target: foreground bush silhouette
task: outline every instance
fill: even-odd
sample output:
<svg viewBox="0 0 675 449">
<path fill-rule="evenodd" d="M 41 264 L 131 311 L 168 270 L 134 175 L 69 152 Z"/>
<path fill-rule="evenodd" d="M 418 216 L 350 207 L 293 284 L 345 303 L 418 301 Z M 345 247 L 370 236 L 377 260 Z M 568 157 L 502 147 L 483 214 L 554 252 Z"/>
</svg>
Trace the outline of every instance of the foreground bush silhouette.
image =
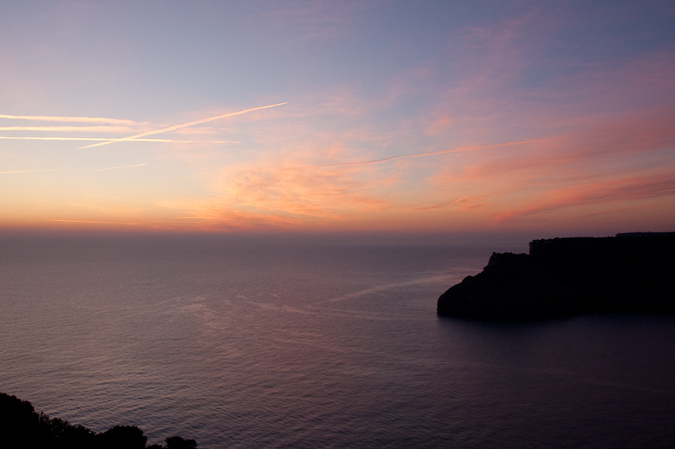
<svg viewBox="0 0 675 449">
<path fill-rule="evenodd" d="M 97 447 L 104 449 L 115 449 L 119 448 L 138 449 L 145 449 L 147 438 L 143 435 L 143 431 L 137 427 L 133 426 L 116 426 L 103 433 L 96 436 Z"/>
<path fill-rule="evenodd" d="M 174 436 L 166 439 L 166 447 L 158 445 L 153 445 L 148 447 L 147 449 L 197 449 L 197 441 L 190 439 L 186 440 L 178 436 Z"/>
<path fill-rule="evenodd" d="M 31 403 L 0 392 L 0 448 L 15 449 L 197 449 L 197 442 L 193 440 L 186 440 L 178 436 L 170 437 L 165 440 L 167 446 L 153 445 L 146 448 L 147 439 L 140 428 L 133 426 L 116 426 L 101 433 L 96 433 L 81 425 L 72 425 L 66 421 L 59 418 L 52 418 L 41 412 L 37 413 Z"/>
</svg>

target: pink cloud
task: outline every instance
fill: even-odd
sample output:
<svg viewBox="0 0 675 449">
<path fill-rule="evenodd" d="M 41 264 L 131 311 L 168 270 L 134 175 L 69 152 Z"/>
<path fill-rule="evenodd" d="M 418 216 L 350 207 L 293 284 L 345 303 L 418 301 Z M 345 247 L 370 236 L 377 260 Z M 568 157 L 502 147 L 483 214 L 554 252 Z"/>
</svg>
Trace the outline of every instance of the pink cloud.
<svg viewBox="0 0 675 449">
<path fill-rule="evenodd" d="M 580 176 L 615 170 L 632 170 L 638 156 L 659 155 L 675 145 L 675 130 L 669 117 L 675 112 L 668 109 L 659 108 L 651 111 L 641 111 L 607 119 L 605 123 L 593 123 L 582 129 L 557 136 L 553 138 L 536 141 L 531 144 L 491 150 L 476 153 L 474 157 L 460 167 L 460 178 L 457 170 L 453 169 L 445 174 L 440 173 L 437 182 L 441 183 L 453 180 L 457 182 L 471 182 L 499 178 L 514 178 L 521 182 L 531 179 L 546 177 L 550 180 Z"/>
<path fill-rule="evenodd" d="M 354 29 L 356 20 L 362 12 L 372 8 L 371 2 L 361 1 L 345 1 L 337 2 L 322 0 L 307 0 L 292 4 L 286 3 L 278 9 L 272 9 L 266 14 L 271 20 L 267 26 L 285 29 L 285 33 L 291 41 L 314 42 L 318 39 L 333 39 L 347 35 Z"/>
<path fill-rule="evenodd" d="M 426 128 L 426 133 L 432 135 L 437 135 L 442 134 L 446 132 L 450 129 L 456 120 L 448 115 L 441 115 L 440 117 L 436 118 L 434 122 Z"/>
<path fill-rule="evenodd" d="M 501 212 L 496 217 L 498 221 L 506 221 L 517 220 L 533 216 L 588 206 L 598 206 L 605 207 L 618 204 L 628 204 L 632 202 L 652 198 L 669 197 L 675 195 L 675 168 L 660 172 L 656 171 L 634 176 L 593 182 L 567 189 L 555 189 L 545 195 L 543 199 L 534 200 L 519 207 Z"/>
</svg>

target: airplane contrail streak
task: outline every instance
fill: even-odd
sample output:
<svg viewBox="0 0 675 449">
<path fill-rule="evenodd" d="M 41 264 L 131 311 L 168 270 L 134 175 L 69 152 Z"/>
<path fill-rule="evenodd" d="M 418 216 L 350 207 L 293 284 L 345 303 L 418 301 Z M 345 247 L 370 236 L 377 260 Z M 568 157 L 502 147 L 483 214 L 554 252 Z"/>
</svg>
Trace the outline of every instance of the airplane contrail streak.
<svg viewBox="0 0 675 449">
<path fill-rule="evenodd" d="M 0 114 L 0 119 L 16 119 L 23 120 L 42 121 L 65 122 L 78 122 L 99 123 L 103 123 L 123 125 L 138 125 L 139 123 L 132 120 L 116 119 L 97 117 L 77 117 L 55 116 L 26 116 L 14 115 Z"/>
<path fill-rule="evenodd" d="M 431 152 L 394 156 L 386 158 L 367 161 L 361 161 L 316 165 L 281 168 L 278 170 L 294 170 L 308 168 L 318 168 L 329 167 L 348 166 L 371 165 L 389 162 L 400 159 L 407 159 L 412 158 L 425 157 L 442 154 L 476 150 L 523 144 L 527 144 L 554 140 L 552 139 L 540 139 L 538 140 L 534 140 L 511 142 L 491 145 L 475 146 L 461 147 Z"/>
<path fill-rule="evenodd" d="M 37 137 L 5 136 L 0 136 L 0 140 L 39 140 L 62 141 L 102 141 L 107 142 L 115 139 L 107 138 L 89 138 L 67 137 Z M 134 139 L 134 141 L 147 142 L 174 143 L 242 143 L 235 141 L 203 141 L 183 140 L 161 139 L 142 139 Z"/>
<path fill-rule="evenodd" d="M 462 201 L 467 198 L 469 197 L 467 195 L 456 200 L 449 204 L 448 203 L 448 207 L 458 203 Z"/>
<path fill-rule="evenodd" d="M 105 224 L 109 224 L 130 225 L 142 225 L 142 223 L 121 222 L 101 221 L 79 220 L 56 219 L 49 219 L 48 221 L 60 222 L 73 223 L 82 223 Z"/>
<path fill-rule="evenodd" d="M 117 142 L 134 140 L 138 138 L 156 134 L 163 133 L 196 125 L 205 123 L 228 117 L 240 115 L 259 110 L 271 108 L 287 104 L 287 102 L 282 103 L 253 108 L 212 117 L 169 127 L 153 131 L 151 131 L 123 138 L 111 140 L 86 146 L 80 147 L 77 149 L 83 149 L 106 145 Z"/>
<path fill-rule="evenodd" d="M 103 171 L 120 169 L 124 168 L 137 167 L 149 165 L 146 163 L 140 163 L 138 164 L 128 165 L 122 166 L 112 167 L 100 169 L 93 170 L 96 171 Z"/>
<path fill-rule="evenodd" d="M 5 127 L 0 127 L 0 131 L 37 131 L 42 132 L 46 131 L 63 132 L 93 132 L 95 133 L 102 132 L 125 133 L 130 132 L 134 129 L 127 126 L 123 127 L 115 126 L 9 126 Z"/>
<path fill-rule="evenodd" d="M 412 209 L 413 210 L 429 210 L 450 207 L 464 200 L 470 196 L 464 196 L 450 203 L 446 204 L 438 204 L 430 206 L 420 207 Z"/>
<path fill-rule="evenodd" d="M 59 171 L 56 169 L 45 169 L 41 170 L 26 170 L 8 171 L 0 172 L 0 174 L 10 174 L 29 173 L 40 172 Z"/>
</svg>

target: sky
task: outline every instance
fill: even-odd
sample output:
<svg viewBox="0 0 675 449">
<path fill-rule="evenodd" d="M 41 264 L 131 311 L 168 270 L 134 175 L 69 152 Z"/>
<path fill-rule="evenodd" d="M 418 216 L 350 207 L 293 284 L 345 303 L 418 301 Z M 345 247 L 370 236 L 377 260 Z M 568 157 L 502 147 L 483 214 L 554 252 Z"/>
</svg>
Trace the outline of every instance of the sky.
<svg viewBox="0 0 675 449">
<path fill-rule="evenodd" d="M 611 235 L 620 231 L 675 231 L 675 25 L 675 1 L 635 1 L 413 1 L 139 1 L 29 0 L 0 3 L 0 198 L 0 229 L 285 233 L 528 233 L 532 235 Z"/>
</svg>

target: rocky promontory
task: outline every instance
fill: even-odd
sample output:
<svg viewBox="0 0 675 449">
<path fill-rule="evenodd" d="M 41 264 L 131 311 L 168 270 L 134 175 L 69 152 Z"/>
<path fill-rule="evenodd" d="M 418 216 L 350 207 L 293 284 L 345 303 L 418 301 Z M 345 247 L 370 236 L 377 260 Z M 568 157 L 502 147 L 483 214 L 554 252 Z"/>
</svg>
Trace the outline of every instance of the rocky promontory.
<svg viewBox="0 0 675 449">
<path fill-rule="evenodd" d="M 437 310 L 440 315 L 493 319 L 516 319 L 549 318 L 590 313 L 614 312 L 619 313 L 675 313 L 675 232 L 662 233 L 629 233 L 600 238 L 585 237 L 536 240 L 529 243 L 529 254 L 494 253 L 481 273 L 468 277 L 442 294 L 438 301 Z"/>
</svg>

